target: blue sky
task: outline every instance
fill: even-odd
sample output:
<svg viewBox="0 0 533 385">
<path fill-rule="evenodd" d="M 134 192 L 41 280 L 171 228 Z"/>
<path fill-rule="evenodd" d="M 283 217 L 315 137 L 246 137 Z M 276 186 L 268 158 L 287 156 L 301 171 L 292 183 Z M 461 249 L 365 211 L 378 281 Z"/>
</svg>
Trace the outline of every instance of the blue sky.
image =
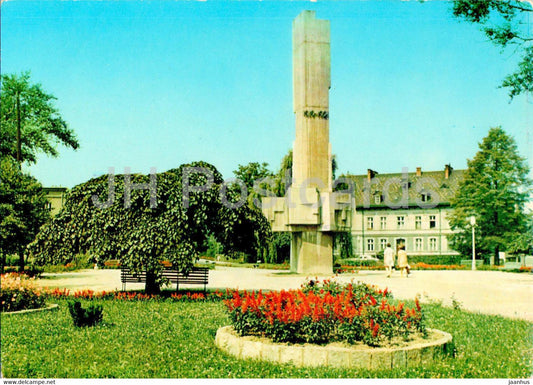
<svg viewBox="0 0 533 385">
<path fill-rule="evenodd" d="M 276 170 L 284 154 L 291 148 L 294 137 L 294 117 L 292 107 L 292 20 L 304 9 L 316 10 L 318 18 L 331 20 L 332 87 L 330 91 L 330 138 L 341 172 L 365 173 L 368 167 L 381 173 L 401 172 L 402 167 L 441 170 L 448 162 L 455 168 L 466 168 L 466 158 L 472 158 L 490 127 L 501 126 L 516 139 L 521 155 L 532 159 L 533 100 L 522 95 L 510 103 L 506 90 L 497 88 L 504 76 L 513 71 L 520 56 L 491 45 L 476 26 L 452 18 L 449 3 L 442 1 L 417 2 L 395 1 L 287 2 L 161 1 L 54 1 L 38 2 L 13 0 L 1 3 L 2 73 L 32 71 L 32 80 L 57 97 L 56 105 L 71 128 L 76 132 L 82 147 L 77 151 L 61 148 L 59 158 L 40 157 L 37 164 L 26 168 L 46 186 L 75 186 L 114 167 L 118 173 L 129 167 L 135 172 L 148 173 L 152 166 L 160 172 L 197 159 L 212 163 L 229 179 L 238 165 L 254 161 L 267 163 Z"/>
</svg>

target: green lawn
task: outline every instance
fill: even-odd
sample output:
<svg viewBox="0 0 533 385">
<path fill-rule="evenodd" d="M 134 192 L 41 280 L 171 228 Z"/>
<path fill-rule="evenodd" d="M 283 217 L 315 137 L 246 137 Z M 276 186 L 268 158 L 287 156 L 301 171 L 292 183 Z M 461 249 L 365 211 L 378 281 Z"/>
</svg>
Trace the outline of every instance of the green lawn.
<svg viewBox="0 0 533 385">
<path fill-rule="evenodd" d="M 532 375 L 533 324 L 501 317 L 475 314 L 446 308 L 434 304 L 425 306 L 429 326 L 453 333 L 457 357 L 446 357 L 431 365 L 417 368 L 373 371 L 355 369 L 305 368 L 251 361 L 241 361 L 218 350 L 213 342 L 217 328 L 230 323 L 221 302 L 188 303 L 163 301 L 157 302 L 135 302 L 99 300 L 104 307 L 104 324 L 96 327 L 79 329 L 74 327 L 64 301 L 58 301 L 61 310 L 21 315 L 2 315 L 1 346 L 3 375 L 7 377 L 56 378 L 96 378 L 107 377 L 130 378 L 234 378 L 362 378 L 385 377 L 416 378 L 438 377 L 457 378 L 523 378 Z"/>
</svg>

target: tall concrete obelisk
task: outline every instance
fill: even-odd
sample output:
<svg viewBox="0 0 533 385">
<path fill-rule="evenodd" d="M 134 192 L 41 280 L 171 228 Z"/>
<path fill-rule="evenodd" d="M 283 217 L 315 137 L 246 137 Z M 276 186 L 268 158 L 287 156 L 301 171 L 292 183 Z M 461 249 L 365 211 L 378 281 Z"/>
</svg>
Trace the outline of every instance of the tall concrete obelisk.
<svg viewBox="0 0 533 385">
<path fill-rule="evenodd" d="M 296 138 L 293 149 L 293 186 L 300 187 L 306 180 L 310 180 L 307 187 L 315 187 L 322 191 L 331 191 L 331 159 L 329 137 L 329 104 L 330 72 L 330 24 L 328 20 L 316 20 L 314 11 L 303 11 L 293 22 L 293 100 L 296 123 Z"/>
<path fill-rule="evenodd" d="M 333 265 L 333 232 L 350 228 L 352 201 L 349 196 L 332 192 L 332 168 L 331 146 L 329 142 L 329 99 L 330 77 L 330 21 L 315 19 L 315 11 L 303 11 L 293 22 L 293 100 L 296 126 L 293 153 L 292 184 L 285 198 L 263 198 L 263 212 L 270 221 L 273 231 L 290 231 L 292 235 L 291 248 L 291 271 L 302 273 L 331 274 Z"/>
</svg>

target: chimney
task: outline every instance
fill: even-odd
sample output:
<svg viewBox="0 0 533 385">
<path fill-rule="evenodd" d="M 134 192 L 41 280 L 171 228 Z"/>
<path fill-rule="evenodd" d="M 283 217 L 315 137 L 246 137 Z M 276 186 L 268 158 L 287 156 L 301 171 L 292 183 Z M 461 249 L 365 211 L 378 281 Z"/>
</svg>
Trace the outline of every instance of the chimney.
<svg viewBox="0 0 533 385">
<path fill-rule="evenodd" d="M 422 171 L 421 167 L 417 167 L 416 170 L 416 175 L 417 177 L 421 177 L 422 175 Z"/>
<path fill-rule="evenodd" d="M 445 179 L 449 179 L 449 178 L 451 174 L 453 169 L 450 164 L 446 164 L 448 165 L 445 165 Z"/>
<path fill-rule="evenodd" d="M 370 169 L 367 169 L 367 179 L 370 184 L 372 178 L 377 174 L 379 173 L 375 171 Z"/>
</svg>

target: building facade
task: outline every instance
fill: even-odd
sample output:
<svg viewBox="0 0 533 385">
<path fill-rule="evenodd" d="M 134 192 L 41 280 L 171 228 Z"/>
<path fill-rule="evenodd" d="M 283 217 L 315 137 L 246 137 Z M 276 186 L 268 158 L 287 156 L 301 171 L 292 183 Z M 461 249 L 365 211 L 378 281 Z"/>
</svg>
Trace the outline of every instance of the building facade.
<svg viewBox="0 0 533 385">
<path fill-rule="evenodd" d="M 57 215 L 63 206 L 64 204 L 67 191 L 67 188 L 63 187 L 43 187 L 43 191 L 45 192 L 48 203 L 48 208 L 53 216 Z"/>
<path fill-rule="evenodd" d="M 459 255 L 448 243 L 447 236 L 452 233 L 447 216 L 451 212 L 450 201 L 457 191 L 459 182 L 463 179 L 464 170 L 453 170 L 450 165 L 446 165 L 443 171 L 423 172 L 419 166 L 415 172 L 410 173 L 406 170 L 396 174 L 381 174 L 369 169 L 366 175 L 347 175 L 353 183 L 356 207 L 352 220 L 352 231 L 354 255 L 376 255 L 383 251 L 389 242 L 395 249 L 403 244 L 410 255 Z"/>
</svg>

